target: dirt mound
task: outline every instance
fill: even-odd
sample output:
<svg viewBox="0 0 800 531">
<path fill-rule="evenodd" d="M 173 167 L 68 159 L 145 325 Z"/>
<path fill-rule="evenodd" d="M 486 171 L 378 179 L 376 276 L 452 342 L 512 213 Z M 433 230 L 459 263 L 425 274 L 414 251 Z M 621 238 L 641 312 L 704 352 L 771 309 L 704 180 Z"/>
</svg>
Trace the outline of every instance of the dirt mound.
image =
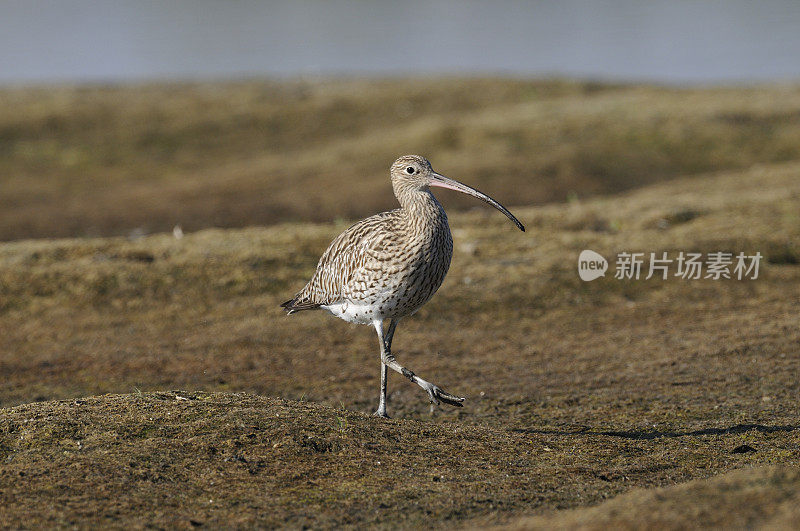
<svg viewBox="0 0 800 531">
<path fill-rule="evenodd" d="M 388 523 L 420 526 L 429 519 L 447 522 L 506 503 L 522 503 L 544 487 L 541 479 L 531 474 L 527 463 L 542 453 L 542 445 L 528 437 L 472 426 L 389 420 L 313 404 L 242 394 L 176 392 L 105 396 L 26 405 L 3 410 L 0 419 L 0 526 L 106 525 L 186 527 L 199 525 L 318 526 Z M 558 488 L 555 476 L 545 481 L 552 490 Z"/>
<path fill-rule="evenodd" d="M 637 490 L 617 497 L 596 507 L 562 512 L 542 517 L 524 519 L 504 527 L 508 529 L 641 529 L 739 528 L 797 529 L 800 525 L 800 469 L 775 466 L 734 471 L 710 479 L 693 481 L 673 487 L 645 490 Z"/>
<path fill-rule="evenodd" d="M 798 440 L 797 430 L 771 430 L 756 426 L 711 434 L 684 434 L 660 445 L 602 433 L 533 433 L 462 424 L 378 419 L 370 416 L 314 404 L 251 395 L 168 392 L 105 396 L 25 405 L 2 410 L 0 418 L 0 526 L 120 526 L 124 527 L 327 526 L 382 524 L 424 526 L 486 521 L 543 506 L 595 503 L 660 468 L 650 456 L 634 457 L 644 451 L 670 452 L 676 470 L 694 453 L 704 454 L 705 474 L 734 461 L 762 463 L 774 447 Z M 793 469 L 750 470 L 667 489 L 637 490 L 594 508 L 512 523 L 513 527 L 641 526 L 746 525 L 797 518 L 796 502 L 800 493 L 800 473 Z M 732 442 L 739 431 L 756 440 L 761 457 L 753 459 Z M 605 468 L 626 453 L 628 472 Z"/>
</svg>

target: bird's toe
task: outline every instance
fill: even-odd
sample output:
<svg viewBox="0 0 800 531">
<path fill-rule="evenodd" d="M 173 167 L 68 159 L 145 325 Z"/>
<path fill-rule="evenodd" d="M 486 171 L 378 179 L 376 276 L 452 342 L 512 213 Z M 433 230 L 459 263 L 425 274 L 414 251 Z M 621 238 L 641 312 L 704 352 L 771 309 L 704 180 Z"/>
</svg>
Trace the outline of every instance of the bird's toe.
<svg viewBox="0 0 800 531">
<path fill-rule="evenodd" d="M 465 398 L 450 394 L 437 386 L 432 384 L 431 384 L 425 388 L 429 395 L 430 400 L 432 404 L 438 405 L 442 402 L 458 407 L 463 407 L 462 403 L 465 399 Z"/>
<path fill-rule="evenodd" d="M 441 404 L 440 403 L 435 393 L 436 392 L 429 392 L 429 397 L 431 404 L 437 405 Z"/>
</svg>

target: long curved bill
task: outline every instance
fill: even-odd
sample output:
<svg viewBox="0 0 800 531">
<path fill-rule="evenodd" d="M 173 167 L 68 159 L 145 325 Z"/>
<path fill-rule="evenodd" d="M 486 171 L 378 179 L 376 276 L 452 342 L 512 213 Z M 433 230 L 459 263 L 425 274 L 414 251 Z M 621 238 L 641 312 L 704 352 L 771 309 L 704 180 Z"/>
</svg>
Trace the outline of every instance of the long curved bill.
<svg viewBox="0 0 800 531">
<path fill-rule="evenodd" d="M 435 186 L 458 191 L 475 197 L 487 203 L 500 211 L 508 217 L 523 233 L 525 229 L 521 222 L 499 203 L 490 197 L 477 190 L 452 179 L 448 178 L 434 172 L 431 179 L 430 186 Z"/>
</svg>

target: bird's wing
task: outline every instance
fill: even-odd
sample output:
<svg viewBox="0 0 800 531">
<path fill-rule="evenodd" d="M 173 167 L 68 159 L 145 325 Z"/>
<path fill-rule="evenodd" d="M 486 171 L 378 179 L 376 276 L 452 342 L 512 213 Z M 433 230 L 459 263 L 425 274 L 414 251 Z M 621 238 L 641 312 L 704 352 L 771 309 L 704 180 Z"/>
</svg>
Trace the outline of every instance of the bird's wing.
<svg viewBox="0 0 800 531">
<path fill-rule="evenodd" d="M 334 239 L 319 261 L 314 275 L 311 280 L 294 298 L 283 305 L 288 312 L 315 308 L 358 297 L 358 286 L 368 264 L 383 248 L 387 243 L 387 234 L 393 234 L 392 226 L 396 223 L 396 210 L 375 215 L 358 222 Z"/>
</svg>

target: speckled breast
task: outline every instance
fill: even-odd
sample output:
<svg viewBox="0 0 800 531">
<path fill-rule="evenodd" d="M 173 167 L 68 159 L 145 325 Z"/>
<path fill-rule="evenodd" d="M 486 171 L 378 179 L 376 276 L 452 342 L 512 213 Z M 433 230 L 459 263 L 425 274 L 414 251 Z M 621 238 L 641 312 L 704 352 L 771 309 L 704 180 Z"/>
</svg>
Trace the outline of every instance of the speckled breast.
<svg viewBox="0 0 800 531">
<path fill-rule="evenodd" d="M 412 314 L 428 301 L 442 284 L 449 268 L 453 250 L 452 238 L 445 218 L 442 223 L 427 227 L 428 231 L 414 233 L 406 239 L 392 239 L 370 258 L 365 267 L 363 282 L 353 285 L 342 302 L 325 306 L 334 315 L 347 321 L 362 324 L 389 318 L 398 318 Z"/>
<path fill-rule="evenodd" d="M 453 244 L 449 229 L 446 225 L 435 232 L 432 238 L 426 238 L 424 243 L 411 246 L 413 253 L 409 258 L 406 269 L 399 276 L 395 288 L 375 301 L 384 306 L 385 317 L 394 318 L 412 314 L 428 301 L 442 284 L 448 271 L 452 256 Z"/>
</svg>

